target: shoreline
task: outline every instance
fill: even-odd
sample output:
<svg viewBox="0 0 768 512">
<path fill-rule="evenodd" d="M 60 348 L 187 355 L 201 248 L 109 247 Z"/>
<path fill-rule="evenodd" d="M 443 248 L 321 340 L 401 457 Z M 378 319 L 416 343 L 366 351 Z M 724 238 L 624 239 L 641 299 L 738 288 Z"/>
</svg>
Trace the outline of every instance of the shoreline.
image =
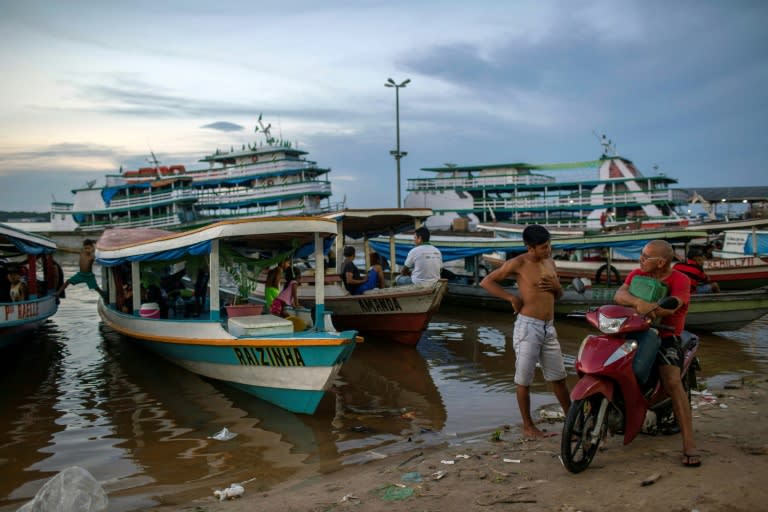
<svg viewBox="0 0 768 512">
<path fill-rule="evenodd" d="M 608 436 L 588 470 L 575 475 L 567 472 L 559 461 L 561 420 L 542 425 L 554 436 L 534 441 L 521 439 L 520 425 L 436 445 L 415 445 L 412 450 L 361 464 L 345 466 L 334 472 L 323 474 L 300 472 L 288 480 L 267 490 L 258 490 L 258 482 L 244 482 L 244 497 L 226 501 L 214 499 L 212 487 L 207 496 L 187 502 L 171 503 L 169 497 L 159 498 L 164 504 L 146 509 L 155 511 L 242 512 L 253 510 L 308 511 L 333 511 L 350 509 L 375 512 L 423 510 L 445 512 L 476 510 L 509 510 L 511 504 L 522 504 L 526 511 L 548 511 L 571 512 L 593 510 L 633 511 L 649 505 L 662 506 L 664 510 L 733 511 L 750 511 L 762 509 L 768 501 L 768 491 L 763 477 L 768 471 L 768 430 L 764 426 L 768 416 L 768 373 L 747 376 L 693 396 L 694 432 L 703 465 L 697 469 L 682 466 L 679 435 L 640 435 L 626 447 L 619 436 Z"/>
</svg>

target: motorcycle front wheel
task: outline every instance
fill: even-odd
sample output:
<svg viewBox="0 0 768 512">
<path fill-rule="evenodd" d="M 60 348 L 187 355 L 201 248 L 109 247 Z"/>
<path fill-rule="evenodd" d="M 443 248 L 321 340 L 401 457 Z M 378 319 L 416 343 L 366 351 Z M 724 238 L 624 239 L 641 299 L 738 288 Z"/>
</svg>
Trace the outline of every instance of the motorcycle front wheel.
<svg viewBox="0 0 768 512">
<path fill-rule="evenodd" d="M 600 405 L 604 397 L 600 395 L 593 395 L 584 399 L 577 400 L 572 403 L 565 421 L 561 442 L 561 458 L 566 469 L 573 473 L 578 473 L 586 469 L 592 461 L 597 451 L 605 430 L 605 424 L 599 426 L 595 435 Z"/>
</svg>

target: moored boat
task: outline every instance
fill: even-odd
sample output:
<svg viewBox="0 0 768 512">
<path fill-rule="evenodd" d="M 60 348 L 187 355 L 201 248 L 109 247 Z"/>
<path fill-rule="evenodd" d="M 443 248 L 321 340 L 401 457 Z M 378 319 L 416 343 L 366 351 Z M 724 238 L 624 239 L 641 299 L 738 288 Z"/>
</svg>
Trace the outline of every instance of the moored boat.
<svg viewBox="0 0 768 512">
<path fill-rule="evenodd" d="M 344 287 L 340 276 L 335 272 L 325 276 L 327 307 L 333 312 L 333 323 L 341 328 L 357 330 L 365 335 L 407 345 L 417 345 L 431 318 L 438 309 L 447 289 L 447 281 L 442 279 L 430 284 L 416 284 L 401 286 L 387 286 L 370 290 L 358 295 L 350 294 Z M 343 247 L 347 238 L 362 240 L 366 271 L 370 266 L 370 254 L 369 237 L 387 234 L 392 237 L 397 233 L 413 228 L 433 213 L 428 209 L 393 209 L 348 209 L 324 215 L 337 223 L 337 232 L 335 252 L 337 262 L 341 262 Z M 314 304 L 314 276 L 303 277 L 303 285 L 299 287 L 299 300 L 309 305 Z M 376 251 L 391 262 L 397 260 L 388 248 Z M 385 282 L 394 283 L 393 265 Z"/>
<path fill-rule="evenodd" d="M 331 208 L 322 201 L 331 197 L 331 185 L 327 178 L 330 169 L 319 167 L 316 162 L 306 159 L 307 152 L 299 149 L 291 141 L 275 138 L 270 133 L 270 125 L 264 127 L 260 120 L 256 131 L 263 133 L 264 141 L 250 143 L 228 150 L 217 150 L 199 160 L 208 167 L 193 169 L 180 165 L 163 166 L 152 156 L 153 166 L 107 175 L 105 186 L 97 187 L 94 180 L 85 187 L 72 190 L 74 197 L 72 202 L 55 201 L 51 206 L 52 229 L 70 230 L 72 218 L 76 222 L 78 231 L 99 233 L 108 228 L 126 228 L 145 227 L 177 230 L 189 228 L 228 218 L 263 217 L 282 215 L 315 215 Z"/>
<path fill-rule="evenodd" d="M 0 224 L 0 348 L 22 341 L 31 334 L 48 318 L 56 313 L 59 303 L 56 292 L 61 282 L 61 271 L 52 258 L 57 246 L 55 242 L 45 237 Z M 16 273 L 19 284 L 11 283 L 8 278 L 8 273 Z"/>
<path fill-rule="evenodd" d="M 236 318 L 222 313 L 219 293 L 221 260 L 234 254 L 258 268 L 279 254 L 293 253 L 306 256 L 312 252 L 319 262 L 319 271 L 323 270 L 323 239 L 336 233 L 336 223 L 327 219 L 300 217 L 275 217 L 267 219 L 245 219 L 219 222 L 196 230 L 179 233 L 150 230 L 107 230 L 97 242 L 96 257 L 104 272 L 103 280 L 109 299 L 99 301 L 99 313 L 106 325 L 193 373 L 219 380 L 293 412 L 312 414 L 344 363 L 351 355 L 358 337 L 354 331 L 336 332 L 325 320 L 323 286 L 315 289 L 316 313 L 312 329 L 294 332 L 295 324 L 287 319 L 268 314 L 254 313 Z M 156 303 L 143 303 L 141 297 L 150 295 L 154 287 L 168 287 L 169 279 L 184 273 L 174 268 L 184 264 L 186 274 L 210 275 L 210 293 L 205 279 L 197 289 L 198 295 L 190 298 L 182 289 L 162 290 L 176 302 L 165 311 Z M 132 296 L 123 295 L 130 288 Z"/>
</svg>

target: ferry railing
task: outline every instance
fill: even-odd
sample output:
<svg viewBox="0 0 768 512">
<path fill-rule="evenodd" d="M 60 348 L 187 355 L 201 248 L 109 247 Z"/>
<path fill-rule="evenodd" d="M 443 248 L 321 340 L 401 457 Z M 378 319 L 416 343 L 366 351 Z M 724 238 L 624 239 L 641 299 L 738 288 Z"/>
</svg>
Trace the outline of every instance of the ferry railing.
<svg viewBox="0 0 768 512">
<path fill-rule="evenodd" d="M 295 171 L 298 172 L 315 169 L 320 170 L 314 162 L 306 161 L 284 160 L 269 163 L 259 162 L 235 164 L 222 167 L 212 167 L 208 169 L 190 171 L 185 174 L 191 176 L 197 181 L 225 178 L 233 178 L 249 176 L 256 178 L 262 177 L 264 179 L 274 178 L 267 175 L 279 172 Z"/>
<path fill-rule="evenodd" d="M 410 191 L 434 191 L 443 189 L 462 188 L 477 188 L 497 186 L 522 185 L 544 185 L 551 184 L 556 182 L 555 178 L 546 176 L 532 175 L 524 175 L 522 176 L 491 176 L 467 178 L 420 178 L 407 180 L 407 189 Z"/>
<path fill-rule="evenodd" d="M 255 200 L 269 198 L 273 198 L 280 195 L 289 194 L 331 194 L 331 186 L 330 182 L 324 181 L 303 181 L 305 182 L 287 183 L 281 183 L 259 187 L 236 187 L 217 189 L 209 189 L 199 192 L 197 206 L 205 206 L 219 204 L 223 202 Z"/>
<path fill-rule="evenodd" d="M 602 194 L 596 195 L 590 194 L 579 196 L 562 196 L 556 197 L 538 196 L 531 198 L 476 198 L 473 203 L 475 209 L 484 209 L 488 208 L 514 210 L 525 210 L 533 208 L 539 208 L 548 209 L 589 206 L 594 207 L 617 207 L 637 204 L 641 205 L 660 202 L 673 202 L 674 195 L 672 190 L 650 192 L 626 192 L 614 194 Z"/>
<path fill-rule="evenodd" d="M 164 202 L 171 202 L 188 199 L 193 199 L 197 197 L 197 192 L 193 189 L 189 188 L 185 188 L 162 193 L 137 195 L 128 197 L 123 199 L 112 199 L 106 209 L 123 209 L 132 207 L 155 206 Z"/>
<path fill-rule="evenodd" d="M 84 222 L 79 224 L 80 228 L 85 231 L 102 230 L 109 227 L 122 228 L 128 228 L 149 227 L 158 228 L 175 226 L 181 223 L 176 213 L 168 215 L 162 215 L 144 216 L 137 218 L 114 218 L 109 220 L 94 222 Z"/>
</svg>

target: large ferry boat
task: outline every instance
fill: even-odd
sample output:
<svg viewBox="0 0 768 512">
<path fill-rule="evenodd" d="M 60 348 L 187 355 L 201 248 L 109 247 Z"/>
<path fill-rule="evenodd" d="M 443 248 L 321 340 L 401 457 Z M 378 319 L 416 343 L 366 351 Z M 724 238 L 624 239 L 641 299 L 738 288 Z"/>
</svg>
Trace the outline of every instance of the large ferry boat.
<svg viewBox="0 0 768 512">
<path fill-rule="evenodd" d="M 631 161 L 616 154 L 613 145 L 603 137 L 603 153 L 598 160 L 574 163 L 539 165 L 521 163 L 463 166 L 448 164 L 444 167 L 420 169 L 426 172 L 433 173 L 435 177 L 408 179 L 405 207 L 431 208 L 436 214 L 427 221 L 428 227 L 438 230 L 485 223 L 510 223 L 522 226 L 536 222 L 554 228 L 584 231 L 625 225 L 644 228 L 687 224 L 687 220 L 676 213 L 675 207 L 688 204 L 688 194 L 684 191 L 669 188 L 678 181 L 663 174 L 644 176 Z"/>
<path fill-rule="evenodd" d="M 72 190 L 74 202 L 53 202 L 51 210 L 52 230 L 72 230 L 72 219 L 76 230 L 84 232 L 100 232 L 108 228 L 131 228 L 140 227 L 179 229 L 232 218 L 317 214 L 337 208 L 322 204 L 333 194 L 327 176 L 331 169 L 319 167 L 316 162 L 306 159 L 307 152 L 296 148 L 292 142 L 272 137 L 268 126 L 263 126 L 260 117 L 259 122 L 265 140 L 260 143 L 245 144 L 239 149 L 219 150 L 199 160 L 209 166 L 196 170 L 188 169 L 183 165 L 161 166 L 153 156 L 153 166 L 107 175 L 104 187 L 97 187 L 93 180 L 85 187 Z"/>
</svg>

